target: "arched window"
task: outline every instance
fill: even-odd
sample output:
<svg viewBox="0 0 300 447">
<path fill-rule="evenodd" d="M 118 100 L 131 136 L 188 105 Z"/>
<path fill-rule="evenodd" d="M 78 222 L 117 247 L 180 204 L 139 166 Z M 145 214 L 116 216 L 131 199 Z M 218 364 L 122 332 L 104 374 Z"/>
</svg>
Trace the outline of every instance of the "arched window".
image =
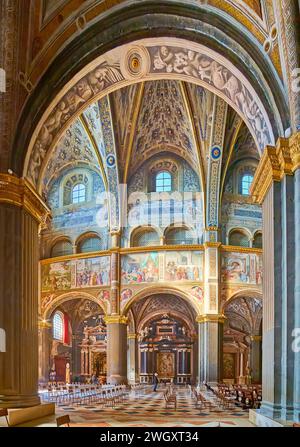
<svg viewBox="0 0 300 447">
<path fill-rule="evenodd" d="M 241 231 L 237 230 L 235 230 L 231 232 L 229 238 L 229 245 L 247 247 L 251 246 L 250 245 L 249 237 Z"/>
<path fill-rule="evenodd" d="M 51 257 L 55 257 L 68 255 L 73 253 L 72 246 L 71 242 L 67 240 L 60 240 L 54 244 L 51 250 Z"/>
<path fill-rule="evenodd" d="M 53 317 L 53 338 L 57 340 L 63 341 L 64 333 L 64 317 L 62 313 L 60 312 L 55 312 L 54 316 Z"/>
<path fill-rule="evenodd" d="M 255 234 L 253 241 L 253 247 L 256 248 L 262 248 L 262 233 L 259 232 Z"/>
<path fill-rule="evenodd" d="M 137 231 L 132 237 L 132 241 L 131 245 L 132 247 L 151 246 L 155 246 L 160 244 L 159 236 L 155 230 L 153 229 L 144 229 L 140 231 Z"/>
<path fill-rule="evenodd" d="M 193 232 L 185 228 L 172 228 L 167 231 L 165 239 L 165 244 L 168 245 L 192 244 L 198 243 L 197 242 L 194 237 Z"/>
<path fill-rule="evenodd" d="M 172 189 L 172 178 L 171 174 L 167 171 L 160 171 L 156 176 L 155 188 L 156 192 L 170 192 Z"/>
<path fill-rule="evenodd" d="M 79 183 L 75 185 L 72 190 L 72 203 L 75 204 L 85 202 L 86 198 L 86 187 L 83 183 Z"/>
<path fill-rule="evenodd" d="M 102 243 L 100 238 L 96 236 L 92 237 L 88 237 L 83 240 L 82 241 L 79 245 L 78 252 L 81 253 L 97 251 L 100 251 L 102 248 Z"/>
<path fill-rule="evenodd" d="M 241 184 L 241 189 L 240 193 L 243 195 L 250 195 L 250 188 L 253 181 L 253 175 L 249 173 L 245 173 L 242 175 Z"/>
</svg>

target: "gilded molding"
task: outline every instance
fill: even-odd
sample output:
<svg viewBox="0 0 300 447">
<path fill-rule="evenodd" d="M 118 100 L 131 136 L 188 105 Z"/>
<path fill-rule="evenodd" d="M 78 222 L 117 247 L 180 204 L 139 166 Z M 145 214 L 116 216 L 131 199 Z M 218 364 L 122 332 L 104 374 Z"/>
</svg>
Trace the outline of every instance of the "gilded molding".
<svg viewBox="0 0 300 447">
<path fill-rule="evenodd" d="M 290 137 L 289 141 L 290 153 L 290 154 L 293 164 L 292 169 L 294 173 L 297 169 L 300 169 L 300 132 L 297 132 L 297 133 Z"/>
<path fill-rule="evenodd" d="M 226 316 L 223 314 L 201 314 L 203 315 L 198 315 L 196 318 L 196 322 L 198 323 L 211 322 L 215 322 L 224 323 Z"/>
<path fill-rule="evenodd" d="M 276 147 L 272 146 L 266 146 L 262 157 L 256 171 L 250 191 L 254 202 L 262 204 L 267 193 L 273 181 L 281 181 L 284 175 L 292 175 L 294 168 L 294 161 L 291 154 L 291 144 L 292 139 L 279 138 L 277 142 Z M 297 148 L 297 143 L 293 145 Z M 293 151 L 297 154 L 297 149 Z"/>
<path fill-rule="evenodd" d="M 251 337 L 250 335 L 250 340 L 253 341 L 262 341 L 262 336 L 256 335 L 252 335 Z"/>
<path fill-rule="evenodd" d="M 109 315 L 105 317 L 104 320 L 106 324 L 128 324 L 128 317 L 126 317 L 122 315 Z"/>
<path fill-rule="evenodd" d="M 16 176 L 8 174 L 0 174 L 0 203 L 8 203 L 24 209 L 34 218 L 40 223 L 45 222 L 47 218 L 51 216 L 51 211 L 41 198 L 35 191 L 26 179 L 16 177 Z"/>
<path fill-rule="evenodd" d="M 223 252 L 232 252 L 249 253 L 253 253 L 262 254 L 263 250 L 260 248 L 246 247 L 236 246 L 226 245 L 222 245 L 221 248 Z"/>
<path fill-rule="evenodd" d="M 137 334 L 133 333 L 128 333 L 127 336 L 128 341 L 130 339 L 137 339 Z"/>
<path fill-rule="evenodd" d="M 222 246 L 221 242 L 206 242 L 203 244 L 204 248 L 220 248 Z"/>
</svg>

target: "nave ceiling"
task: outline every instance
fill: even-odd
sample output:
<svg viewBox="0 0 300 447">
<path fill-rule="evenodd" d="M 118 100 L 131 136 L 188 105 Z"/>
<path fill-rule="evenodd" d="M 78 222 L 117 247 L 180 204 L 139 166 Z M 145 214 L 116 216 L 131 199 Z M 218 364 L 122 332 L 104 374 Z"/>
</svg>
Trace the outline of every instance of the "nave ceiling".
<svg viewBox="0 0 300 447">
<path fill-rule="evenodd" d="M 134 84 L 115 91 L 86 108 L 76 120 L 66 130 L 44 163 L 40 180 L 40 188 L 45 198 L 51 185 L 64 170 L 81 166 L 88 166 L 100 173 L 108 190 L 113 182 L 110 177 L 114 168 L 120 183 L 127 183 L 133 175 L 146 161 L 161 155 L 176 156 L 186 160 L 201 178 L 202 188 L 206 185 L 209 153 L 211 147 L 212 125 L 215 111 L 216 95 L 201 86 L 174 80 L 159 80 Z M 258 158 L 258 153 L 253 139 L 246 126 L 238 115 L 231 107 L 227 107 L 227 111 L 222 164 L 222 173 L 224 177 L 230 163 L 244 157 Z"/>
</svg>

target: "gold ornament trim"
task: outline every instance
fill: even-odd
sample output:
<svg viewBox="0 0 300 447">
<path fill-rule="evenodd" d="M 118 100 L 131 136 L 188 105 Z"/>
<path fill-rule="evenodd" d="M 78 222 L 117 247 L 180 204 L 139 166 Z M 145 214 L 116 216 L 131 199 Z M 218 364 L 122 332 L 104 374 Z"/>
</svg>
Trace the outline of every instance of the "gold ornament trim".
<svg viewBox="0 0 300 447">
<path fill-rule="evenodd" d="M 128 317 L 126 317 L 122 315 L 109 315 L 105 317 L 104 316 L 104 320 L 106 324 L 127 324 L 128 322 Z"/>
<path fill-rule="evenodd" d="M 30 214 L 35 219 L 40 223 L 45 222 L 47 218 L 51 216 L 51 211 L 27 180 L 10 174 L 0 174 L 0 203 L 7 203 L 22 208 Z"/>
<path fill-rule="evenodd" d="M 266 146 L 265 150 L 256 171 L 250 191 L 254 202 L 262 204 L 267 193 L 273 181 L 281 181 L 285 175 L 293 175 L 294 171 L 300 167 L 300 131 L 289 138 L 279 138 L 277 142 L 276 147 L 272 146 Z"/>
<path fill-rule="evenodd" d="M 250 335 L 250 340 L 253 341 L 262 341 L 262 336 L 258 335 L 252 335 L 251 337 Z"/>
<path fill-rule="evenodd" d="M 128 341 L 130 339 L 137 339 L 137 334 L 133 333 L 128 333 L 127 336 Z"/>
<path fill-rule="evenodd" d="M 198 315 L 196 318 L 196 322 L 198 323 L 213 322 L 224 323 L 226 316 L 223 314 L 204 314 L 202 315 Z"/>
</svg>

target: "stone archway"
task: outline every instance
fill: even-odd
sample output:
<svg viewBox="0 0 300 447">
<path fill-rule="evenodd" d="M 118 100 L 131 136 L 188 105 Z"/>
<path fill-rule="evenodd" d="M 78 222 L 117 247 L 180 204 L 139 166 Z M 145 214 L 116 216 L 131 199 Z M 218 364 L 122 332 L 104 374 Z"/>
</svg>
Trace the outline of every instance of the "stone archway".
<svg viewBox="0 0 300 447">
<path fill-rule="evenodd" d="M 225 100 L 242 117 L 249 129 L 258 147 L 261 155 L 265 145 L 275 145 L 275 136 L 268 113 L 256 91 L 246 77 L 229 61 L 221 55 L 199 44 L 176 38 L 161 39 L 153 38 L 135 42 L 114 49 L 90 63 L 82 70 L 62 89 L 44 112 L 31 138 L 29 145 L 23 170 L 23 176 L 29 179 L 31 183 L 39 188 L 39 180 L 46 165 L 49 154 L 64 131 L 87 106 L 110 92 L 130 84 L 147 80 L 164 79 L 175 79 L 192 82 L 201 85 Z M 282 134 L 283 130 L 277 111 L 277 123 Z M 276 111 L 276 106 L 273 102 L 273 110 Z"/>
</svg>

